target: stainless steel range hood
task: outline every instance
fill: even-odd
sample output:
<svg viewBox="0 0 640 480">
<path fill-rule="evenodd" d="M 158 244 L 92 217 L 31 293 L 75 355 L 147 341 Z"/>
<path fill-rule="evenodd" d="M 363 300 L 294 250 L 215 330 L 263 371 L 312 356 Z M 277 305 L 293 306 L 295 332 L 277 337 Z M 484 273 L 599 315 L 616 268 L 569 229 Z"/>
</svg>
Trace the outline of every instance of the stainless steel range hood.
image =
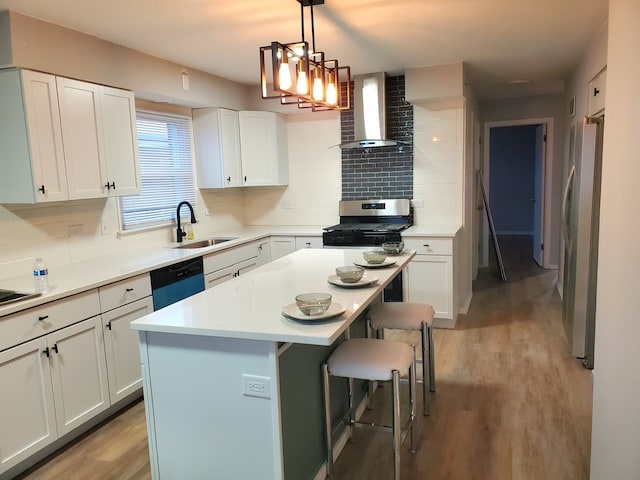
<svg viewBox="0 0 640 480">
<path fill-rule="evenodd" d="M 402 145 L 406 143 L 386 138 L 386 111 L 385 88 L 385 72 L 354 76 L 354 93 L 353 97 L 354 119 L 354 140 L 340 144 L 340 149 L 364 148 Z"/>
</svg>

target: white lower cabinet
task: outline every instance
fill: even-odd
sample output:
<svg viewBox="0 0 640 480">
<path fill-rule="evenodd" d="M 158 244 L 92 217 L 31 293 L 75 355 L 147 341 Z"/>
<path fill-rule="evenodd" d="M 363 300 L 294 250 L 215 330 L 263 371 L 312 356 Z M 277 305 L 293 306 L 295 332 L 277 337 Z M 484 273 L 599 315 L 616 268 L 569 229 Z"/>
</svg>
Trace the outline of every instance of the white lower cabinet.
<svg viewBox="0 0 640 480">
<path fill-rule="evenodd" d="M 64 435 L 110 406 L 101 319 L 97 316 L 47 335 L 47 345 L 50 362 L 58 433 L 59 437 Z"/>
<path fill-rule="evenodd" d="M 266 264 L 271 261 L 271 242 L 269 237 L 262 239 L 257 241 L 258 257 L 257 266 L 261 266 Z"/>
<path fill-rule="evenodd" d="M 405 248 L 417 251 L 414 259 L 408 264 L 407 275 L 408 280 L 407 297 L 409 302 L 429 304 L 435 309 L 435 322 L 436 327 L 454 328 L 458 312 L 456 278 L 454 258 L 455 244 L 455 237 L 414 237 L 405 239 Z"/>
<path fill-rule="evenodd" d="M 294 252 L 295 250 L 295 237 L 291 236 L 271 236 L 271 259 L 272 261 Z"/>
<path fill-rule="evenodd" d="M 102 321 L 104 332 L 104 338 L 110 398 L 112 404 L 124 398 L 142 387 L 142 379 L 139 356 L 138 336 L 136 331 L 130 328 L 130 322 L 153 312 L 153 305 L 152 296 L 144 298 L 114 309 L 102 314 Z"/>
<path fill-rule="evenodd" d="M 3 388 L 3 393 L 0 397 L 0 419 L 4 433 L 11 431 L 10 435 L 0 435 L 0 474 L 104 410 L 110 406 L 102 331 L 100 317 L 96 316 L 7 350 L 0 353 L 0 383 L 11 388 Z"/>
<path fill-rule="evenodd" d="M 316 235 L 302 235 L 298 236 L 271 236 L 271 260 L 275 260 L 279 258 L 294 252 L 294 251 L 305 248 L 323 248 L 323 241 L 322 236 Z"/>
<path fill-rule="evenodd" d="M 205 277 L 205 288 L 209 288 L 222 283 L 256 268 L 260 265 L 260 255 L 259 250 L 261 246 L 264 248 L 264 241 L 257 241 L 251 243 L 232 248 L 218 253 L 214 253 L 203 257 L 203 265 Z"/>
<path fill-rule="evenodd" d="M 44 336 L 10 349 L 0 352 L 0 383 L 3 387 L 0 397 L 0 423 L 3 432 L 0 436 L 0 473 L 4 472 L 57 439 L 57 431 L 49 360 L 44 353 L 47 347 L 47 341 Z"/>
<path fill-rule="evenodd" d="M 295 251 L 303 248 L 323 248 L 323 240 L 321 236 L 295 236 Z"/>
</svg>

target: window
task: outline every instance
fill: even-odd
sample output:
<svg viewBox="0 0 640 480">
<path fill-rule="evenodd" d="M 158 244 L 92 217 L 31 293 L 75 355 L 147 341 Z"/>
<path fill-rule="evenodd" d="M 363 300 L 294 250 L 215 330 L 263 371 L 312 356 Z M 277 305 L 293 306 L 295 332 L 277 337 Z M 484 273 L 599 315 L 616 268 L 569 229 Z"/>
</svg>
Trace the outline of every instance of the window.
<svg viewBox="0 0 640 480">
<path fill-rule="evenodd" d="M 120 197 L 120 209 L 122 229 L 126 231 L 170 223 L 174 220 L 177 204 L 185 199 L 195 206 L 195 197 L 191 140 L 191 118 L 138 111 L 136 123 L 142 188 L 140 195 Z"/>
</svg>

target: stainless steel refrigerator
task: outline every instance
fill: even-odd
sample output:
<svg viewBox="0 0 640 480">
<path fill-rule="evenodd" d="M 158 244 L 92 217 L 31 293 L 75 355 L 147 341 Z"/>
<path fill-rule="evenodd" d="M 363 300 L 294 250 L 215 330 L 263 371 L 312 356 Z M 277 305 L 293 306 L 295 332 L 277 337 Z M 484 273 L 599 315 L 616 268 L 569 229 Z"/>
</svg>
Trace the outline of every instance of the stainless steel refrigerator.
<svg viewBox="0 0 640 480">
<path fill-rule="evenodd" d="M 586 368 L 593 368 L 594 364 L 595 311 L 596 301 L 600 194 L 604 116 L 597 117 L 585 117 L 582 126 L 581 142 L 575 142 L 575 128 L 571 133 L 570 156 L 571 166 L 565 187 L 562 211 L 563 232 L 565 243 L 563 290 L 563 321 L 572 354 L 581 359 Z"/>
</svg>

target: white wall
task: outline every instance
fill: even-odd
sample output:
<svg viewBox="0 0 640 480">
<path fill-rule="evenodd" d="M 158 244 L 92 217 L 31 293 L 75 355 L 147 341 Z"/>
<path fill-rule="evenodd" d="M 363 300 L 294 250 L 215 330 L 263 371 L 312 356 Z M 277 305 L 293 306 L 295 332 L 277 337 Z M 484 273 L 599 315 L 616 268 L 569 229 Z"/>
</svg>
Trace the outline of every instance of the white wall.
<svg viewBox="0 0 640 480">
<path fill-rule="evenodd" d="M 337 146 L 340 142 L 340 117 L 338 112 L 314 112 L 287 116 L 289 168 L 289 187 L 253 188 L 244 190 L 246 225 L 310 225 L 327 226 L 338 222 L 338 202 L 341 198 L 341 151 Z"/>
<path fill-rule="evenodd" d="M 636 0 L 610 0 L 608 53 L 607 57 L 606 122 L 604 137 L 596 323 L 594 388 L 591 464 L 591 480 L 635 480 L 640 478 L 640 370 L 638 366 L 638 342 L 640 338 L 640 311 L 638 307 L 638 286 L 640 282 L 640 251 L 637 244 L 640 234 L 640 216 L 637 209 L 638 192 L 640 137 L 637 126 L 637 114 L 640 110 L 640 97 L 638 93 L 638 79 L 640 75 L 640 56 L 636 53 L 640 42 L 638 23 L 640 16 L 640 3 Z"/>
</svg>

